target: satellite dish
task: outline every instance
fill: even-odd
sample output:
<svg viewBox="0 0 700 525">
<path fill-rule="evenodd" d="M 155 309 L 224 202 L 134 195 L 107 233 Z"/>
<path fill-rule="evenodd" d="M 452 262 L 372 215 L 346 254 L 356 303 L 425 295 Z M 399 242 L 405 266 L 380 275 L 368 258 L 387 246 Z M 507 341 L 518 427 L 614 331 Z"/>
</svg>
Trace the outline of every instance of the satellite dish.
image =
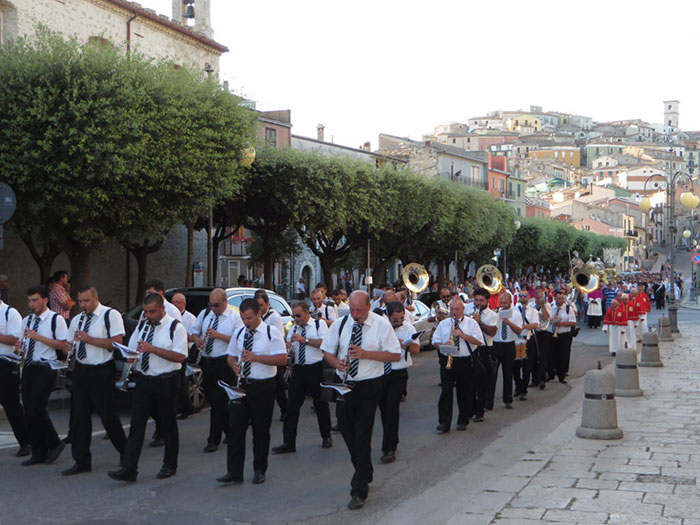
<svg viewBox="0 0 700 525">
<path fill-rule="evenodd" d="M 0 183 L 0 225 L 1 225 L 10 220 L 16 209 L 16 197 L 14 192 L 10 186 L 4 183 Z"/>
</svg>

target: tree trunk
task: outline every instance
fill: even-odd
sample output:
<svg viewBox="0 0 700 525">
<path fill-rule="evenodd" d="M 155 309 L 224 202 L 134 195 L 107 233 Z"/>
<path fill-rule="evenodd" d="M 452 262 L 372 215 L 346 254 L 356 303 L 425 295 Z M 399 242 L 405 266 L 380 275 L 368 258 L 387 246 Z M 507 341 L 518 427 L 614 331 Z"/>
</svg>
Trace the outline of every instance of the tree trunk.
<svg viewBox="0 0 700 525">
<path fill-rule="evenodd" d="M 40 273 L 40 283 L 46 285 L 48 281 L 53 263 L 56 257 L 63 251 L 58 243 L 54 240 L 46 236 L 35 241 L 31 231 L 17 230 L 18 234 L 29 250 L 32 257 L 38 266 Z M 37 248 L 37 243 L 41 243 L 43 251 L 39 252 Z"/>
<path fill-rule="evenodd" d="M 264 261 L 264 288 L 269 290 L 274 291 L 274 254 L 266 246 L 265 250 Z"/>
<path fill-rule="evenodd" d="M 332 271 L 335 261 L 334 257 L 321 257 L 320 262 L 323 275 L 323 281 L 326 285 L 330 292 L 332 285 Z M 313 285 L 309 282 L 309 290 L 312 290 L 315 286 L 315 282 Z"/>
<path fill-rule="evenodd" d="M 194 222 L 190 222 L 186 224 L 187 232 L 186 266 L 185 283 L 185 287 L 189 288 L 193 286 L 193 274 L 194 252 Z"/>
<path fill-rule="evenodd" d="M 388 264 L 388 261 L 381 261 L 378 259 L 376 259 L 373 269 L 373 273 L 374 281 L 375 286 L 386 283 L 386 272 Z"/>
<path fill-rule="evenodd" d="M 91 285 L 91 273 L 90 264 L 91 248 L 83 246 L 79 246 L 75 250 L 67 251 L 66 252 L 70 262 L 70 269 L 71 287 L 73 291 L 83 286 Z"/>
<path fill-rule="evenodd" d="M 437 260 L 436 262 L 438 270 L 437 278 L 438 288 L 439 289 L 443 287 L 445 278 L 445 268 L 442 260 Z"/>
<path fill-rule="evenodd" d="M 131 251 L 137 262 L 137 280 L 136 303 L 137 305 L 143 301 L 145 293 L 145 284 L 147 272 L 147 261 L 148 253 L 143 249 Z"/>
<path fill-rule="evenodd" d="M 465 279 L 465 261 L 458 258 L 457 263 L 456 261 L 457 267 L 457 276 L 459 283 L 464 283 Z"/>
</svg>

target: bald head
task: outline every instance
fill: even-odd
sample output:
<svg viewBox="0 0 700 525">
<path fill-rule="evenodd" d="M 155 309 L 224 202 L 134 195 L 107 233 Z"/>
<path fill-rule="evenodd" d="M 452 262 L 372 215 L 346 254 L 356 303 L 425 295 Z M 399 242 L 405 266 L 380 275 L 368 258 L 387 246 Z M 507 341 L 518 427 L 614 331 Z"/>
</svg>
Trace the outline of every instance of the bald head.
<svg viewBox="0 0 700 525">
<path fill-rule="evenodd" d="M 217 315 L 221 315 L 225 311 L 227 307 L 227 296 L 225 291 L 221 288 L 216 288 L 210 292 L 209 299 L 209 306 L 213 312 Z"/>
<path fill-rule="evenodd" d="M 450 316 L 456 319 L 460 319 L 463 317 L 464 309 L 465 308 L 464 303 L 459 296 L 454 296 L 449 302 L 449 306 Z"/>
<path fill-rule="evenodd" d="M 175 293 L 171 299 L 171 303 L 177 307 L 181 314 L 182 313 L 183 313 L 186 307 L 186 297 L 181 293 Z"/>
<path fill-rule="evenodd" d="M 370 305 L 371 303 L 369 295 L 364 291 L 358 290 L 351 293 L 349 299 L 349 303 L 350 313 L 353 319 L 358 322 L 363 322 L 368 318 L 370 310 Z"/>
</svg>

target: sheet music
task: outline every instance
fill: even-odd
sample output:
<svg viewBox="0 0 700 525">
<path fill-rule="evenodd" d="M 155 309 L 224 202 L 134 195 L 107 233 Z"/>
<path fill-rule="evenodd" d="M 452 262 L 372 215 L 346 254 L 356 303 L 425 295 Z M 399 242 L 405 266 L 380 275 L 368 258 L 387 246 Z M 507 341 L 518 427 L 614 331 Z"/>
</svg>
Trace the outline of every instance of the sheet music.
<svg viewBox="0 0 700 525">
<path fill-rule="evenodd" d="M 350 387 L 346 385 L 337 383 L 323 383 L 323 382 L 319 385 L 323 388 L 329 388 L 334 390 L 341 395 L 345 395 L 351 391 Z"/>
<path fill-rule="evenodd" d="M 53 359 L 48 359 L 42 358 L 41 361 L 49 364 L 50 368 L 53 370 L 58 370 L 67 369 L 68 367 L 68 363 L 66 362 L 61 361 Z"/>
<path fill-rule="evenodd" d="M 512 315 L 512 309 L 508 309 L 506 310 L 500 310 L 498 313 L 499 319 L 510 319 Z"/>
<path fill-rule="evenodd" d="M 246 396 L 245 391 L 239 387 L 234 387 L 230 385 L 222 380 L 219 380 L 217 385 L 224 389 L 230 401 L 240 399 Z"/>
<path fill-rule="evenodd" d="M 201 372 L 201 368 L 198 367 L 190 364 L 186 364 L 186 370 L 185 375 L 189 377 L 199 372 Z"/>
<path fill-rule="evenodd" d="M 127 346 L 114 342 L 113 345 L 114 348 L 119 350 L 125 359 L 139 359 L 140 353 L 135 350 Z"/>
<path fill-rule="evenodd" d="M 0 354 L 0 359 L 3 359 L 13 363 L 17 363 L 21 361 L 21 357 L 18 355 L 14 353 L 10 353 L 6 354 Z"/>
<path fill-rule="evenodd" d="M 450 355 L 457 356 L 459 352 L 459 351 L 458 347 L 450 345 L 442 345 L 442 343 L 439 347 L 439 352 L 443 354 L 448 356 Z"/>
</svg>

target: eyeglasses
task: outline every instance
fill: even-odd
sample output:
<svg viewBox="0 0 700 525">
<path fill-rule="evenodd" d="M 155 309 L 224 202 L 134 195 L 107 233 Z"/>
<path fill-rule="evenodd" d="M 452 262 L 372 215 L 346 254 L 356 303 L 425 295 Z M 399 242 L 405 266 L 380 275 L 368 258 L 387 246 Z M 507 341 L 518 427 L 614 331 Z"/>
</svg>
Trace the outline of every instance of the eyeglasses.
<svg viewBox="0 0 700 525">
<path fill-rule="evenodd" d="M 446 299 L 452 297 L 449 295 L 444 295 L 440 296 L 442 299 Z"/>
<path fill-rule="evenodd" d="M 303 314 L 293 314 L 294 319 L 295 318 L 299 318 L 303 317 Z"/>
</svg>

